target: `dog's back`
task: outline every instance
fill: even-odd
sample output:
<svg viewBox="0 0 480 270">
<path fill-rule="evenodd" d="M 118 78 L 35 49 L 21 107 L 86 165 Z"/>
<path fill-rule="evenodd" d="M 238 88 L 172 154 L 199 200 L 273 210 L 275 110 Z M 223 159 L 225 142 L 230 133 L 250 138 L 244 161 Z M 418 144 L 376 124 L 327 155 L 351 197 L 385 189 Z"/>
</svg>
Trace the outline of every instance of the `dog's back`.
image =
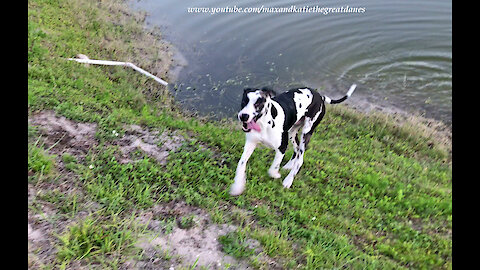
<svg viewBox="0 0 480 270">
<path fill-rule="evenodd" d="M 271 99 L 278 103 L 282 107 L 285 114 L 284 130 L 289 131 L 294 124 L 301 122 L 304 118 L 306 116 L 310 118 L 313 118 L 317 112 L 321 110 L 324 106 L 324 101 L 322 97 L 316 90 L 306 87 L 302 88 L 295 88 L 274 97 Z"/>
</svg>

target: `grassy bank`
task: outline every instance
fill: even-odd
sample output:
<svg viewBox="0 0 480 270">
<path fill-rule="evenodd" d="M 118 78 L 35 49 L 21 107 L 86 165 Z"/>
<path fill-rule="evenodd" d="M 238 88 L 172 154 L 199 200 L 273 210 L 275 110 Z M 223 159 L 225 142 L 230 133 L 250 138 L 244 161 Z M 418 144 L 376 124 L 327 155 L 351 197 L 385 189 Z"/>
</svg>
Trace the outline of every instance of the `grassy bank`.
<svg viewBox="0 0 480 270">
<path fill-rule="evenodd" d="M 29 264 L 31 268 L 77 268 L 83 266 L 114 269 L 152 266 L 179 269 L 201 268 L 201 263 L 176 257 L 160 245 L 148 249 L 138 244 L 146 236 L 156 237 L 207 226 L 197 220 L 204 212 L 211 224 L 235 226 L 216 240 L 224 254 L 228 254 L 240 264 L 258 268 L 317 269 L 321 268 L 386 269 L 416 268 L 427 269 L 450 269 L 452 261 L 452 183 L 450 139 L 434 123 L 417 118 L 399 119 L 377 113 L 363 114 L 341 105 L 327 107 L 327 114 L 311 140 L 302 169 L 290 189 L 283 189 L 281 181 L 268 178 L 266 165 L 271 163 L 274 153 L 264 148 L 255 151 L 247 167 L 247 189 L 241 197 L 230 197 L 228 193 L 244 143 L 244 135 L 237 124 L 227 120 L 217 122 L 188 117 L 175 107 L 167 91 L 154 81 L 127 68 L 83 65 L 65 59 L 81 53 L 95 59 L 129 61 L 167 80 L 172 56 L 158 32 L 143 29 L 143 16 L 129 11 L 121 1 L 30 0 L 28 16 L 28 86 L 29 140 L 28 162 L 29 176 Z M 131 126 L 140 127 L 142 134 L 165 134 L 182 138 L 179 146 L 162 163 L 141 149 L 125 154 L 122 149 L 125 139 L 133 134 Z M 43 112 L 54 112 L 57 121 L 64 121 L 80 131 L 77 138 L 57 127 L 47 130 L 39 119 L 50 119 Z M 164 210 L 185 203 L 184 209 L 198 209 L 193 212 Z M 235 268 L 234 262 L 205 268 Z M 156 143 L 155 147 L 169 149 L 166 141 Z M 91 137 L 85 130 L 93 130 Z M 293 154 L 290 148 L 286 156 Z M 142 221 L 148 215 L 149 222 Z"/>
</svg>

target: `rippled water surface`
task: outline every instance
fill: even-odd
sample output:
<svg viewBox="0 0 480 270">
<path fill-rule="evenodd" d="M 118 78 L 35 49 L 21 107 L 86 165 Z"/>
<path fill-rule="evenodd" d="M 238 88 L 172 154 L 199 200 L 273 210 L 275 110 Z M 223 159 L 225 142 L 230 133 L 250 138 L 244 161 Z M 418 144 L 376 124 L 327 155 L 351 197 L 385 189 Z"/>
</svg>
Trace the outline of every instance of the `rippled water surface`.
<svg viewBox="0 0 480 270">
<path fill-rule="evenodd" d="M 308 86 L 316 88 L 333 98 L 341 97 L 352 83 L 358 83 L 357 90 L 348 102 L 358 107 L 380 107 L 386 110 L 416 111 L 451 124 L 452 79 L 451 2 L 443 0 L 429 1 L 408 0 L 396 1 L 330 1 L 300 1 L 184 0 L 142 0 L 133 2 L 132 7 L 147 11 L 147 25 L 160 27 L 166 38 L 178 48 L 186 63 L 171 89 L 181 103 L 187 108 L 201 113 L 231 118 L 238 111 L 243 88 L 268 85 L 280 92 L 296 86 Z M 365 7 L 364 13 L 270 13 L 189 13 L 188 8 L 197 7 L 220 8 L 237 6 L 242 8 L 261 7 L 268 7 L 345 7 Z"/>
</svg>

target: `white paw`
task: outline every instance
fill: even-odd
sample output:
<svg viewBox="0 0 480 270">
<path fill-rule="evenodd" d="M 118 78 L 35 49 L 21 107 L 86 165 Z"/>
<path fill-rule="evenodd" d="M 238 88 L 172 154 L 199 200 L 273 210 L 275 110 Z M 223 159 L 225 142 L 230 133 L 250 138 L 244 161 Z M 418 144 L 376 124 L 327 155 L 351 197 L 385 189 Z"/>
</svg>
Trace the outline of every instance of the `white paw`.
<svg viewBox="0 0 480 270">
<path fill-rule="evenodd" d="M 277 179 L 281 177 L 281 174 L 277 171 L 271 171 L 269 170 L 268 172 L 269 176 L 275 179 Z"/>
<path fill-rule="evenodd" d="M 291 160 L 287 162 L 282 168 L 287 170 L 291 170 L 293 168 L 294 162 Z"/>
<path fill-rule="evenodd" d="M 293 178 L 292 177 L 288 177 L 288 176 L 284 179 L 283 183 L 283 187 L 286 188 L 290 188 L 293 182 Z"/>
<path fill-rule="evenodd" d="M 238 196 L 238 195 L 242 194 L 245 189 L 245 185 L 243 184 L 236 184 L 234 183 L 231 187 L 230 191 L 230 195 L 234 196 Z"/>
</svg>

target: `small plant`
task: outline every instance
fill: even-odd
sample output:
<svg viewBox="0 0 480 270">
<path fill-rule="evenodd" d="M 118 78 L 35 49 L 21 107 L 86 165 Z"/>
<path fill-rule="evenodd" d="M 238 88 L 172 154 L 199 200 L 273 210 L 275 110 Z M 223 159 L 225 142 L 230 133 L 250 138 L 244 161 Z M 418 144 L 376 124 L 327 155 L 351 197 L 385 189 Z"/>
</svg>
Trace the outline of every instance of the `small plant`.
<svg viewBox="0 0 480 270">
<path fill-rule="evenodd" d="M 38 141 L 34 144 L 28 144 L 28 170 L 34 174 L 45 175 L 49 174 L 53 172 L 55 162 L 54 160 L 55 156 L 49 154 L 43 149 L 37 146 Z"/>
<path fill-rule="evenodd" d="M 78 168 L 77 164 L 77 161 L 75 157 L 67 153 L 64 153 L 62 156 L 62 160 L 64 163 L 65 168 L 71 171 L 73 171 Z"/>
<path fill-rule="evenodd" d="M 248 247 L 248 245 L 246 241 L 247 239 L 237 232 L 232 232 L 225 235 L 219 237 L 218 240 L 222 245 L 222 250 L 226 253 L 231 255 L 237 258 L 245 258 L 255 254 L 254 250 Z"/>
<path fill-rule="evenodd" d="M 185 216 L 180 219 L 178 224 L 181 229 L 189 229 L 195 226 L 194 215 L 189 215 L 191 216 Z"/>
<path fill-rule="evenodd" d="M 63 194 L 58 189 L 48 191 L 43 194 L 38 195 L 38 198 L 47 202 L 57 205 L 58 208 L 61 214 L 68 214 L 74 216 L 78 209 L 78 194 Z"/>
<path fill-rule="evenodd" d="M 133 240 L 131 231 L 127 229 L 124 225 L 113 222 L 110 224 L 106 222 L 100 222 L 90 217 L 88 217 L 78 224 L 71 225 L 66 231 L 65 233 L 59 236 L 60 244 L 57 255 L 60 261 L 65 262 L 65 261 L 78 260 L 94 257 L 97 255 L 101 255 L 110 254 L 116 252 L 120 252 L 132 246 Z"/>
</svg>

